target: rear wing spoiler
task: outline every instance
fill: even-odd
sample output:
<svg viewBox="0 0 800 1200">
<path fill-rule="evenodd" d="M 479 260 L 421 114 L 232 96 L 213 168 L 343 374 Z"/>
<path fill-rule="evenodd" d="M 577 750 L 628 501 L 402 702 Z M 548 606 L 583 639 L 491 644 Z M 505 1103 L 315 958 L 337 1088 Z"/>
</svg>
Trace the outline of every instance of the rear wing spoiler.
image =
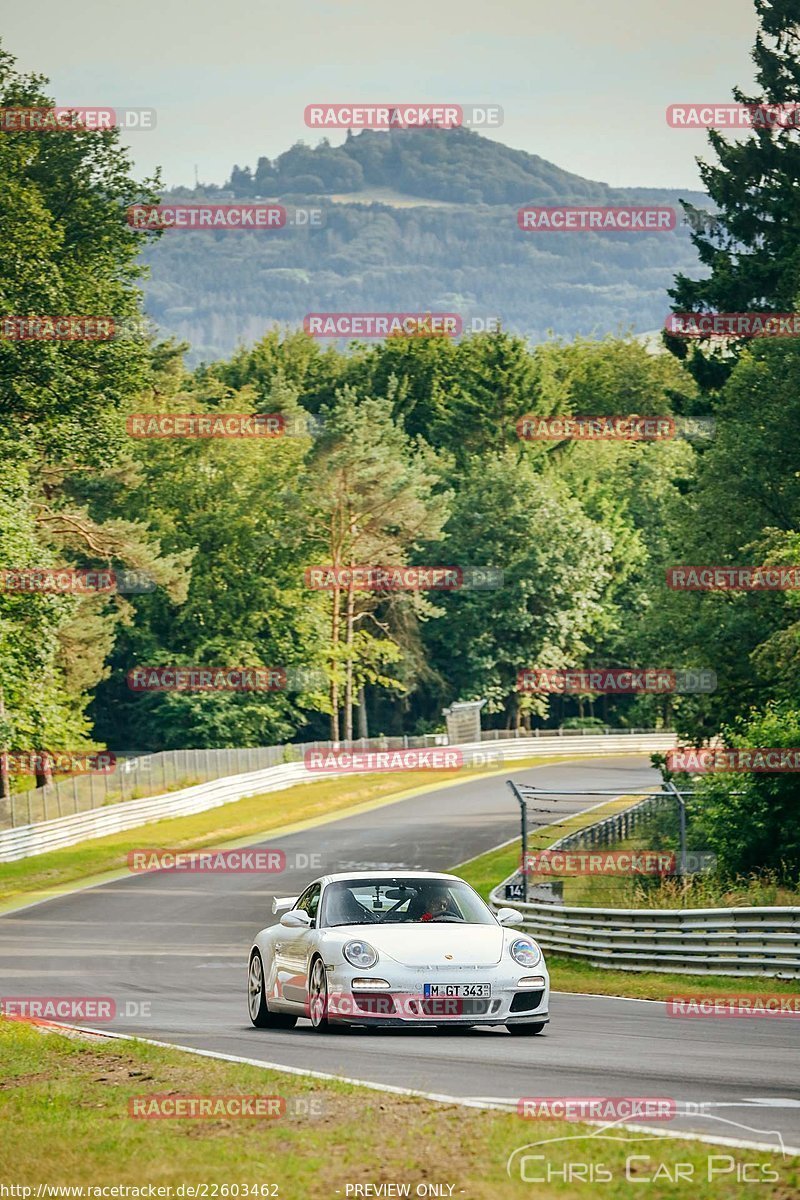
<svg viewBox="0 0 800 1200">
<path fill-rule="evenodd" d="M 275 914 L 288 911 L 294 908 L 300 896 L 294 897 L 274 897 L 272 903 L 272 913 Z"/>
</svg>

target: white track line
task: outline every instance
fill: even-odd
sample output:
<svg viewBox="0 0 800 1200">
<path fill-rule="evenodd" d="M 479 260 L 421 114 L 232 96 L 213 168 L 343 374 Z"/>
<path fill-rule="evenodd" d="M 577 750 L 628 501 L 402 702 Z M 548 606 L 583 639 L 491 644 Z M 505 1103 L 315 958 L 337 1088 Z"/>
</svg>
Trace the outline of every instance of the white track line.
<svg viewBox="0 0 800 1200">
<path fill-rule="evenodd" d="M 47 1027 L 66 1030 L 78 1035 L 88 1034 L 94 1037 L 140 1043 L 170 1050 L 176 1050 L 202 1057 L 272 1070 L 281 1073 L 324 1080 L 341 1082 L 375 1091 L 419 1098 L 438 1103 L 471 1108 L 508 1111 L 507 1105 L 515 1102 L 466 1098 L 373 1082 L 345 1076 L 218 1052 L 98 1029 L 48 1022 Z M 778 1153 L 776 1146 L 759 1142 L 687 1132 L 671 1131 L 633 1124 L 614 1124 L 614 1128 L 654 1134 L 662 1137 Z M 776 1132 L 784 1154 L 800 1155 L 800 1148 L 786 1147 L 780 1134 Z M 585 1120 L 584 1124 L 599 1128 L 608 1128 L 609 1122 Z"/>
</svg>

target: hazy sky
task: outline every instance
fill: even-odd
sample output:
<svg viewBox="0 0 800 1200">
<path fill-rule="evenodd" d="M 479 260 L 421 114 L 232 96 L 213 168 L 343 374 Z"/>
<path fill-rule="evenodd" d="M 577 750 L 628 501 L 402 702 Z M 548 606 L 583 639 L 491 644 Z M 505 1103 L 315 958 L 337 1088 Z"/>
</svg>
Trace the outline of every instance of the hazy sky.
<svg viewBox="0 0 800 1200">
<path fill-rule="evenodd" d="M 25 69 L 47 74 L 58 104 L 153 107 L 159 112 L 157 130 L 126 136 L 140 175 L 161 165 L 166 184 L 192 183 L 196 163 L 202 180 L 221 183 L 234 163 L 254 166 L 259 154 L 274 157 L 300 138 L 315 145 L 321 134 L 304 126 L 304 106 L 316 101 L 499 103 L 506 122 L 491 135 L 512 146 L 536 153 L 571 171 L 616 185 L 697 186 L 696 155 L 705 153 L 705 134 L 668 128 L 663 112 L 669 103 L 729 101 L 733 84 L 750 85 L 753 67 L 749 56 L 757 25 L 752 0 L 406 0 L 401 4 L 363 0 L 216 0 L 142 0 L 118 6 L 97 0 L 41 0 L 31 5 L 13 5 L 5 12 L 3 41 Z"/>
</svg>

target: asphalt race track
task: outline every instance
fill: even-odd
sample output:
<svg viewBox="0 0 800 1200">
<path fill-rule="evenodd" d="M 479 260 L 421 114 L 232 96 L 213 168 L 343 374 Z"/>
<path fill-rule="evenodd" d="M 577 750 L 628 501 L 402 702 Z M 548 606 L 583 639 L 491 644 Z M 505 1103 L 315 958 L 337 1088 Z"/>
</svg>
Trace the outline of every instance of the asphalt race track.
<svg viewBox="0 0 800 1200">
<path fill-rule="evenodd" d="M 701 1116 L 690 1109 L 663 1127 L 779 1146 L 778 1131 L 788 1147 L 800 1148 L 800 1023 L 795 1019 L 670 1019 L 664 1004 L 556 992 L 551 999 L 551 1023 L 543 1035 L 531 1039 L 513 1038 L 503 1029 L 470 1030 L 451 1035 L 403 1030 L 317 1035 L 304 1020 L 292 1031 L 269 1032 L 252 1029 L 247 1015 L 245 987 L 248 949 L 257 928 L 273 923 L 271 900 L 274 894 L 297 894 L 311 878 L 328 870 L 395 867 L 446 869 L 517 835 L 518 811 L 501 775 L 446 788 L 262 844 L 296 853 L 321 855 L 322 867 L 274 875 L 150 873 L 115 881 L 0 917 L 0 996 L 112 996 L 123 1013 L 106 1028 L 212 1051 L 456 1097 L 516 1101 L 522 1096 L 669 1097 L 684 1105 L 713 1105 Z M 611 788 L 626 793 L 658 782 L 644 755 L 556 764 L 508 773 L 525 782 L 562 789 Z M 558 812 L 575 812 L 597 800 L 578 796 L 558 801 Z M 780 982 L 765 981 L 764 990 L 781 991 Z M 525 1133 L 535 1137 L 533 1122 L 524 1122 Z"/>
</svg>

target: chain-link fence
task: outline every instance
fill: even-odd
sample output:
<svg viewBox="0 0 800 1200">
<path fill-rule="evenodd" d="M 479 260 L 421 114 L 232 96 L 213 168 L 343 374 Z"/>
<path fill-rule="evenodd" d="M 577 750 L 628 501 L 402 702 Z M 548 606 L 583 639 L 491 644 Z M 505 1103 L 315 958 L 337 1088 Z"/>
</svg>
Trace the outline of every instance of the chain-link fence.
<svg viewBox="0 0 800 1200">
<path fill-rule="evenodd" d="M 645 797 L 630 808 L 612 815 L 590 825 L 585 826 L 557 840 L 549 849 L 554 851 L 578 848 L 590 848 L 611 846 L 633 835 L 637 828 L 654 813 L 673 806 L 674 799 L 672 795 L 660 792 Z"/>
<path fill-rule="evenodd" d="M 0 800 L 0 829 L 13 828 L 122 802 L 166 793 L 219 778 L 261 770 L 287 762 L 300 761 L 307 750 L 332 748 L 381 749 L 418 748 L 447 743 L 446 734 L 421 737 L 376 738 L 336 743 L 324 741 L 264 747 L 174 750 L 150 754 L 117 752 L 113 769 L 107 773 L 78 774 L 54 779 L 48 786 L 13 793 L 10 797 Z"/>
<path fill-rule="evenodd" d="M 306 750 L 319 749 L 395 750 L 448 744 L 447 734 L 437 733 L 420 736 L 377 737 L 346 742 L 321 741 L 264 747 L 174 750 L 156 753 L 116 752 L 116 763 L 109 773 L 79 774 L 55 779 L 49 786 L 17 792 L 0 801 L 0 829 L 14 828 L 126 801 L 163 794 L 214 779 L 255 771 L 302 759 Z M 531 731 L 484 730 L 482 741 L 562 736 L 566 738 L 607 733 L 651 733 L 647 730 L 591 729 L 538 729 Z"/>
</svg>

